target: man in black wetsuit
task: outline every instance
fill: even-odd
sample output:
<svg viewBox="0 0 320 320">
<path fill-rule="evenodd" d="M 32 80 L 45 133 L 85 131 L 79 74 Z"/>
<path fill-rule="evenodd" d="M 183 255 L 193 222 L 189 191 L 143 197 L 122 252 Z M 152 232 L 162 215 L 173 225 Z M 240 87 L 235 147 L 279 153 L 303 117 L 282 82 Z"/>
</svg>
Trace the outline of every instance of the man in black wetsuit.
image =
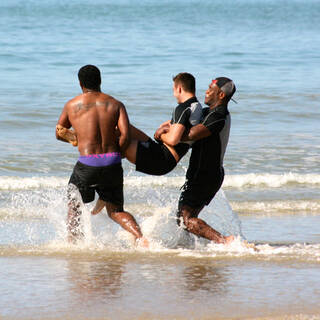
<svg viewBox="0 0 320 320">
<path fill-rule="evenodd" d="M 232 80 L 224 77 L 219 77 L 211 82 L 205 96 L 205 102 L 210 108 L 203 108 L 203 119 L 201 123 L 191 128 L 183 139 L 195 141 L 192 147 L 192 151 L 186 176 L 186 180 L 179 200 L 178 211 L 177 215 L 180 223 L 182 218 L 186 230 L 196 235 L 218 243 L 230 243 L 234 238 L 234 236 L 224 236 L 212 228 L 204 220 L 197 218 L 204 206 L 209 204 L 222 185 L 224 178 L 223 160 L 228 141 L 231 121 L 230 115 L 228 109 L 228 103 L 237 89 Z"/>
</svg>

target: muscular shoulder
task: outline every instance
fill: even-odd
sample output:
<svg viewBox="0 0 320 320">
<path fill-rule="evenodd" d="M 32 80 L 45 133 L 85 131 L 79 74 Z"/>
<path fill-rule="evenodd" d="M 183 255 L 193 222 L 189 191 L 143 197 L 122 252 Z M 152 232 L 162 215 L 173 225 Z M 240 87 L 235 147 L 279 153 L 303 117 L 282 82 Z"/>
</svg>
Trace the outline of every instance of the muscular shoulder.
<svg viewBox="0 0 320 320">
<path fill-rule="evenodd" d="M 66 103 L 64 108 L 68 111 L 71 111 L 76 106 L 80 103 L 81 103 L 82 99 L 82 95 L 83 94 L 79 95 L 71 99 Z"/>
<path fill-rule="evenodd" d="M 90 96 L 82 94 L 74 98 L 67 102 L 66 107 L 70 112 L 77 113 L 81 111 L 88 111 L 93 108 L 103 111 L 112 112 L 118 112 L 120 108 L 124 105 L 119 101 L 111 96 L 103 93 L 101 93 Z"/>
<path fill-rule="evenodd" d="M 123 107 L 124 107 L 123 103 L 120 101 L 109 95 L 102 93 L 98 101 L 98 105 L 100 106 L 104 106 L 108 108 L 109 109 L 113 109 L 111 110 L 116 111 Z"/>
</svg>

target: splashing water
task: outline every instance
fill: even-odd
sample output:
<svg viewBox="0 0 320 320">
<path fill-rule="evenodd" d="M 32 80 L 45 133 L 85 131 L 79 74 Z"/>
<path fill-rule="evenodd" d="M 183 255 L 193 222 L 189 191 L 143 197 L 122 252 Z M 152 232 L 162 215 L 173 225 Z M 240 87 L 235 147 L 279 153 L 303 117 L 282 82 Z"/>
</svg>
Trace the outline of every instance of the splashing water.
<svg viewBox="0 0 320 320">
<path fill-rule="evenodd" d="M 10 234 L 9 238 L 4 236 L 0 239 L 8 239 L 3 244 L 12 244 L 37 246 L 53 244 L 66 245 L 67 233 L 66 228 L 67 206 L 66 191 L 64 187 L 59 189 L 52 188 L 40 189 L 24 189 L 13 192 L 5 191 L 6 193 L 3 197 L 0 223 L 3 227 L 1 232 Z M 182 227 L 178 227 L 176 220 L 176 210 L 179 189 L 174 192 L 169 188 L 164 188 L 165 182 L 158 187 L 148 185 L 137 188 L 134 179 L 125 189 L 128 211 L 134 215 L 141 227 L 144 234 L 155 247 L 164 249 L 181 247 L 190 248 L 194 247 L 196 237 L 185 231 Z M 105 210 L 96 216 L 90 214 L 95 203 L 81 204 L 81 230 L 85 236 L 83 242 L 79 245 L 83 247 L 95 247 L 99 248 L 106 247 L 112 250 L 124 249 L 132 247 L 133 240 L 130 234 L 123 230 L 108 217 Z M 200 217 L 218 231 L 226 235 L 233 234 L 242 236 L 240 222 L 237 216 L 232 210 L 222 189 L 210 204 L 200 213 Z M 80 193 L 74 189 L 74 197 L 80 199 Z M 203 245 L 208 244 L 204 240 Z"/>
</svg>

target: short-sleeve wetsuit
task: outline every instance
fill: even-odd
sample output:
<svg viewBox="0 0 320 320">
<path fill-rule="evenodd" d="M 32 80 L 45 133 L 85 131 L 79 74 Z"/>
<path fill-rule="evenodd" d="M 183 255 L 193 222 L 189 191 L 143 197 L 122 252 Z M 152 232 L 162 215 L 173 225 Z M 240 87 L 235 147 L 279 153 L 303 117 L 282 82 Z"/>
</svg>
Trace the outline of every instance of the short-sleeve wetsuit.
<svg viewBox="0 0 320 320">
<path fill-rule="evenodd" d="M 148 141 L 138 141 L 136 157 L 136 170 L 151 175 L 163 175 L 173 170 L 177 163 L 174 157 L 164 143 L 155 141 L 150 138 Z M 178 123 L 184 125 L 186 129 L 190 129 L 194 125 L 200 123 L 202 116 L 202 107 L 195 96 L 180 104 L 174 109 L 171 121 L 171 125 Z M 190 146 L 190 143 L 178 143 L 174 148 L 180 159 L 186 154 Z"/>
<path fill-rule="evenodd" d="M 201 208 L 205 205 L 208 205 L 222 185 L 224 178 L 223 160 L 229 138 L 231 119 L 227 106 L 220 105 L 212 110 L 208 108 L 203 108 L 203 119 L 202 124 L 210 130 L 211 135 L 195 142 L 192 147 L 192 151 L 189 162 L 189 166 L 186 175 L 186 180 L 179 201 L 179 209 L 183 205 L 187 205 L 195 209 Z"/>
</svg>

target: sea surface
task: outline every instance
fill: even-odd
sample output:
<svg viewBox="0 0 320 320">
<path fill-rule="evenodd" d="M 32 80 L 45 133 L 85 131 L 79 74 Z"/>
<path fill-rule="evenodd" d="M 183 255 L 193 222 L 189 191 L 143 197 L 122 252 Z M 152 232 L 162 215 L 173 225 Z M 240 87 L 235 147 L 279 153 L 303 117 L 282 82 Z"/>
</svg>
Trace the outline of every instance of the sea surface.
<svg viewBox="0 0 320 320">
<path fill-rule="evenodd" d="M 274 319 L 320 319 L 320 36 L 320 0 L 227 0 L 223 1 L 179 0 L 116 0 L 105 1 L 99 0 L 0 0 L 0 319 Z M 237 239 L 230 245 L 217 245 L 191 236 L 175 224 L 175 213 L 190 154 L 186 155 L 174 170 L 165 176 L 157 177 L 137 173 L 134 166 L 124 159 L 125 185 L 125 208 L 135 216 L 150 243 L 150 249 L 136 248 L 128 234 L 110 221 L 105 212 L 91 218 L 90 211 L 94 203 L 84 206 L 82 222 L 86 237 L 82 244 L 72 245 L 66 241 L 66 187 L 78 154 L 77 149 L 55 139 L 55 125 L 65 103 L 81 92 L 77 77 L 78 69 L 87 63 L 100 67 L 102 75 L 102 90 L 125 103 L 131 123 L 152 136 L 159 124 L 169 119 L 176 102 L 172 93 L 172 77 L 180 72 L 191 72 L 197 79 L 197 98 L 203 103 L 205 91 L 212 79 L 222 75 L 232 78 L 238 88 L 234 97 L 238 104 L 230 102 L 229 108 L 232 118 L 231 134 L 224 164 L 226 175 L 222 189 L 199 216 L 225 235 L 234 234 Z M 257 250 L 246 246 L 244 240 L 254 243 Z"/>
</svg>

